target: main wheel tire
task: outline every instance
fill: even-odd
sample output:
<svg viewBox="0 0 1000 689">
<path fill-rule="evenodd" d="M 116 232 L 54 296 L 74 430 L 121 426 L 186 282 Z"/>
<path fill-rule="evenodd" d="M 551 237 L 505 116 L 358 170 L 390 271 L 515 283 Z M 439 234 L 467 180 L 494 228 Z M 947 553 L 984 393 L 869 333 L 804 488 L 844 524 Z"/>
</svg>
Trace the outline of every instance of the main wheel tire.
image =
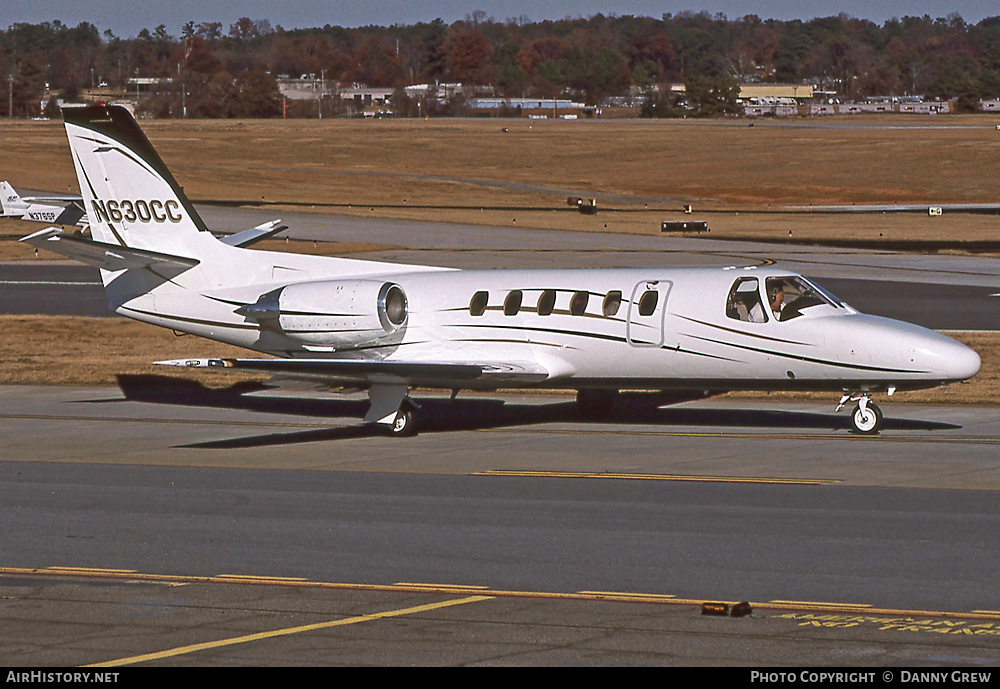
<svg viewBox="0 0 1000 689">
<path fill-rule="evenodd" d="M 578 410 L 581 416 L 592 419 L 605 418 L 609 416 L 618 393 L 614 390 L 584 389 L 577 392 L 577 404 Z"/>
<path fill-rule="evenodd" d="M 417 428 L 417 420 L 416 415 L 413 409 L 405 406 L 397 412 L 395 420 L 389 427 L 390 434 L 395 437 L 408 437 L 416 434 Z"/>
<path fill-rule="evenodd" d="M 878 432 L 882 426 L 883 422 L 883 415 L 879 407 L 873 403 L 869 402 L 866 410 L 862 410 L 860 404 L 855 407 L 852 413 L 852 423 L 855 432 L 862 434 L 874 434 Z"/>
</svg>

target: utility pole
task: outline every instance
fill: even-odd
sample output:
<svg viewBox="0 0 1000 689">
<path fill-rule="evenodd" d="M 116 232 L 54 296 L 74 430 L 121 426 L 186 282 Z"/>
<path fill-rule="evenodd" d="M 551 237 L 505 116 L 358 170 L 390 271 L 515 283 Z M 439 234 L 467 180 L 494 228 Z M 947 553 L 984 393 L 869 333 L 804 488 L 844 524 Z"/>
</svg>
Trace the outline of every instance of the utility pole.
<svg viewBox="0 0 1000 689">
<path fill-rule="evenodd" d="M 13 83 L 14 79 L 11 73 L 8 75 L 9 89 L 9 106 L 8 113 L 9 119 L 13 119 L 12 99 L 13 91 Z"/>
<path fill-rule="evenodd" d="M 324 95 L 325 91 L 325 75 L 326 69 L 321 69 L 321 74 L 320 87 L 317 100 L 318 102 L 318 119 L 322 119 L 323 116 L 322 111 L 322 99 Z"/>
</svg>

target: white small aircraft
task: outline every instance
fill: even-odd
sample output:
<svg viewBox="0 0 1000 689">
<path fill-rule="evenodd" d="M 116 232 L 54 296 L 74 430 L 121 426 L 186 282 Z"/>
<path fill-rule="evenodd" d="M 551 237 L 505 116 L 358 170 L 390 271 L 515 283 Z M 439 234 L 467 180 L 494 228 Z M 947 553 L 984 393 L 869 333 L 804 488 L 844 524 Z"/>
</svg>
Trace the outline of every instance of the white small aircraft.
<svg viewBox="0 0 1000 689">
<path fill-rule="evenodd" d="M 850 399 L 858 402 L 852 417 L 857 432 L 875 433 L 883 419 L 870 394 L 931 387 L 968 379 L 978 372 L 981 360 L 974 350 L 933 331 L 898 321 L 861 314 L 808 279 L 776 268 L 596 270 L 509 270 L 473 271 L 250 250 L 224 243 L 211 234 L 132 117 L 121 107 L 97 105 L 63 110 L 72 155 L 91 223 L 92 239 L 64 234 L 52 227 L 21 240 L 100 267 L 111 309 L 124 316 L 276 356 L 252 359 L 195 358 L 157 363 L 194 368 L 256 370 L 285 379 L 367 390 L 371 405 L 363 421 L 384 424 L 396 435 L 415 432 L 419 407 L 408 395 L 414 385 L 452 390 L 544 387 L 576 390 L 582 412 L 606 413 L 620 389 L 708 393 L 736 390 L 813 390 L 842 392 L 839 409 Z"/>
<path fill-rule="evenodd" d="M 39 222 L 54 223 L 64 225 L 87 225 L 86 213 L 80 205 L 83 197 L 77 196 L 23 197 L 6 181 L 0 181 L 0 217 L 7 217 Z"/>
<path fill-rule="evenodd" d="M 1 181 L 0 186 L 0 217 L 18 218 L 24 220 L 65 225 L 74 224 L 84 228 L 89 227 L 89 218 L 82 206 L 83 197 L 76 196 L 21 197 L 7 181 Z M 232 246 L 247 247 L 260 241 L 270 238 L 286 229 L 288 225 L 281 225 L 281 220 L 273 220 L 258 226 L 232 234 L 218 236 L 221 241 Z M 61 203 L 66 205 L 47 205 L 52 202 Z"/>
</svg>

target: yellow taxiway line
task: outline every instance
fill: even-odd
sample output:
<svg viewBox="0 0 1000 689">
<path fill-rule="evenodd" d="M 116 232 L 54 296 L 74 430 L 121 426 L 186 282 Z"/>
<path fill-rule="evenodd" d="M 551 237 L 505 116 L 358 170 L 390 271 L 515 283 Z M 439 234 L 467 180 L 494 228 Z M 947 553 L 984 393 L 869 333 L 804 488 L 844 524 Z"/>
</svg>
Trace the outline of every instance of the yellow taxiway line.
<svg viewBox="0 0 1000 689">
<path fill-rule="evenodd" d="M 221 583 L 235 585 L 258 585 L 300 588 L 409 593 L 429 593 L 447 595 L 468 596 L 473 593 L 485 598 L 528 598 L 589 601 L 636 602 L 699 606 L 708 599 L 678 598 L 669 594 L 604 591 L 553 592 L 494 589 L 487 586 L 474 585 L 403 582 L 392 584 L 372 584 L 311 581 L 306 579 L 252 575 L 237 575 L 229 574 L 209 576 L 154 574 L 122 570 L 67 567 L 23 568 L 0 566 L 0 575 L 72 577 L 136 581 L 171 584 Z M 913 610 L 890 608 L 879 608 L 863 603 L 856 603 L 784 600 L 751 602 L 754 607 L 759 609 L 823 612 L 864 612 L 868 614 L 987 620 L 1000 621 L 1000 611 L 980 609 L 968 612 Z M 731 603 L 739 601 L 717 601 Z"/>
<path fill-rule="evenodd" d="M 117 667 L 177 656 L 262 640 L 337 627 L 414 614 L 481 601 L 490 600 L 490 596 L 471 596 L 469 597 L 410 607 L 373 613 L 347 618 L 251 634 L 208 642 L 188 645 L 151 653 L 127 657 L 99 663 L 90 664 L 82 667 Z"/>
<path fill-rule="evenodd" d="M 840 479 L 806 478 L 794 478 L 738 476 L 690 475 L 656 474 L 619 472 L 565 472 L 522 470 L 491 470 L 483 472 L 475 472 L 470 475 L 477 476 L 505 476 L 528 477 L 573 478 L 590 478 L 702 482 L 809 485 L 826 485 L 840 483 Z"/>
<path fill-rule="evenodd" d="M 665 594 L 608 591 L 546 592 L 503 590 L 474 585 L 405 582 L 384 585 L 319 582 L 296 578 L 230 574 L 210 576 L 147 574 L 126 570 L 71 567 L 27 568 L 0 567 L 0 575 L 66 577 L 154 582 L 170 585 L 208 583 L 407 593 L 419 593 L 457 596 L 449 600 L 262 632 L 188 645 L 91 664 L 84 667 L 115 667 L 135 664 L 273 638 L 415 614 L 501 598 L 530 598 L 552 600 L 597 601 L 639 604 L 701 606 L 706 600 L 684 599 Z M 922 632 L 939 634 L 1000 636 L 1000 611 L 976 610 L 968 612 L 913 610 L 874 607 L 868 604 L 788 600 L 750 602 L 754 609 L 776 611 L 775 618 L 794 621 L 798 626 L 840 628 L 866 626 L 885 631 Z M 712 601 L 730 605 L 737 601 Z"/>
</svg>

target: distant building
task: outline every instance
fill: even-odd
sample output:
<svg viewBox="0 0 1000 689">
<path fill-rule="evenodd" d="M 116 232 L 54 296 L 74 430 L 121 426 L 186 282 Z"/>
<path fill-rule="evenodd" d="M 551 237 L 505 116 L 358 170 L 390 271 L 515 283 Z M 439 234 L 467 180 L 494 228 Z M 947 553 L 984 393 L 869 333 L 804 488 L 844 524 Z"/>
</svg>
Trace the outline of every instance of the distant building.
<svg viewBox="0 0 1000 689">
<path fill-rule="evenodd" d="M 770 116 L 781 117 L 787 117 L 799 114 L 799 110 L 797 104 L 779 103 L 746 103 L 744 106 L 744 115 L 750 117 Z"/>
<path fill-rule="evenodd" d="M 174 78 L 150 78 L 136 77 L 127 79 L 126 87 L 129 93 L 139 97 L 152 95 L 161 92 L 164 86 L 168 89 L 174 82 Z"/>
<path fill-rule="evenodd" d="M 814 103 L 809 105 L 809 115 L 815 116 L 822 115 L 831 115 L 836 114 L 836 105 L 827 103 Z"/>
<path fill-rule="evenodd" d="M 869 103 L 864 103 L 856 104 L 852 107 L 856 108 L 856 112 L 869 113 L 890 113 L 895 112 L 895 106 L 892 102 L 880 101 L 879 102 Z"/>
<path fill-rule="evenodd" d="M 787 99 L 799 103 L 812 100 L 814 96 L 814 87 L 810 84 L 741 84 L 738 99 L 747 103 L 756 98 L 758 102 L 770 99 Z"/>
<path fill-rule="evenodd" d="M 948 114 L 951 110 L 949 101 L 935 101 L 931 102 L 925 102 L 903 103 L 899 104 L 898 112 L 902 113 L 919 114 Z"/>
<path fill-rule="evenodd" d="M 411 85 L 404 88 L 407 95 L 412 98 L 423 98 L 432 97 L 440 103 L 443 103 L 453 98 L 457 95 L 463 93 L 463 83 L 440 83 L 430 84 L 426 83 Z"/>
<path fill-rule="evenodd" d="M 330 89 L 335 86 L 335 82 L 328 82 L 321 78 L 317 79 L 315 74 L 304 74 L 297 78 L 292 78 L 282 73 L 277 79 L 279 91 L 282 97 L 288 100 L 315 100 L 324 95 L 330 95 Z"/>
<path fill-rule="evenodd" d="M 514 110 L 526 116 L 538 115 L 553 117 L 562 117 L 568 115 L 578 115 L 588 112 L 593 113 L 594 107 L 588 108 L 585 104 L 566 99 L 542 98 L 510 98 L 488 97 L 486 98 L 471 98 L 466 101 L 468 107 L 478 110 L 509 111 Z"/>
<path fill-rule="evenodd" d="M 876 102 L 856 103 L 818 103 L 810 104 L 808 114 L 815 115 L 882 113 L 923 114 L 943 114 L 951 111 L 950 102 L 946 101 L 939 101 L 927 102 L 910 99 L 896 99 L 886 98 L 876 100 Z"/>
<path fill-rule="evenodd" d="M 350 102 L 353 101 L 356 107 L 386 106 L 390 103 L 394 89 L 388 88 L 375 88 L 356 84 L 346 88 L 339 89 L 338 93 L 342 100 Z"/>
</svg>

